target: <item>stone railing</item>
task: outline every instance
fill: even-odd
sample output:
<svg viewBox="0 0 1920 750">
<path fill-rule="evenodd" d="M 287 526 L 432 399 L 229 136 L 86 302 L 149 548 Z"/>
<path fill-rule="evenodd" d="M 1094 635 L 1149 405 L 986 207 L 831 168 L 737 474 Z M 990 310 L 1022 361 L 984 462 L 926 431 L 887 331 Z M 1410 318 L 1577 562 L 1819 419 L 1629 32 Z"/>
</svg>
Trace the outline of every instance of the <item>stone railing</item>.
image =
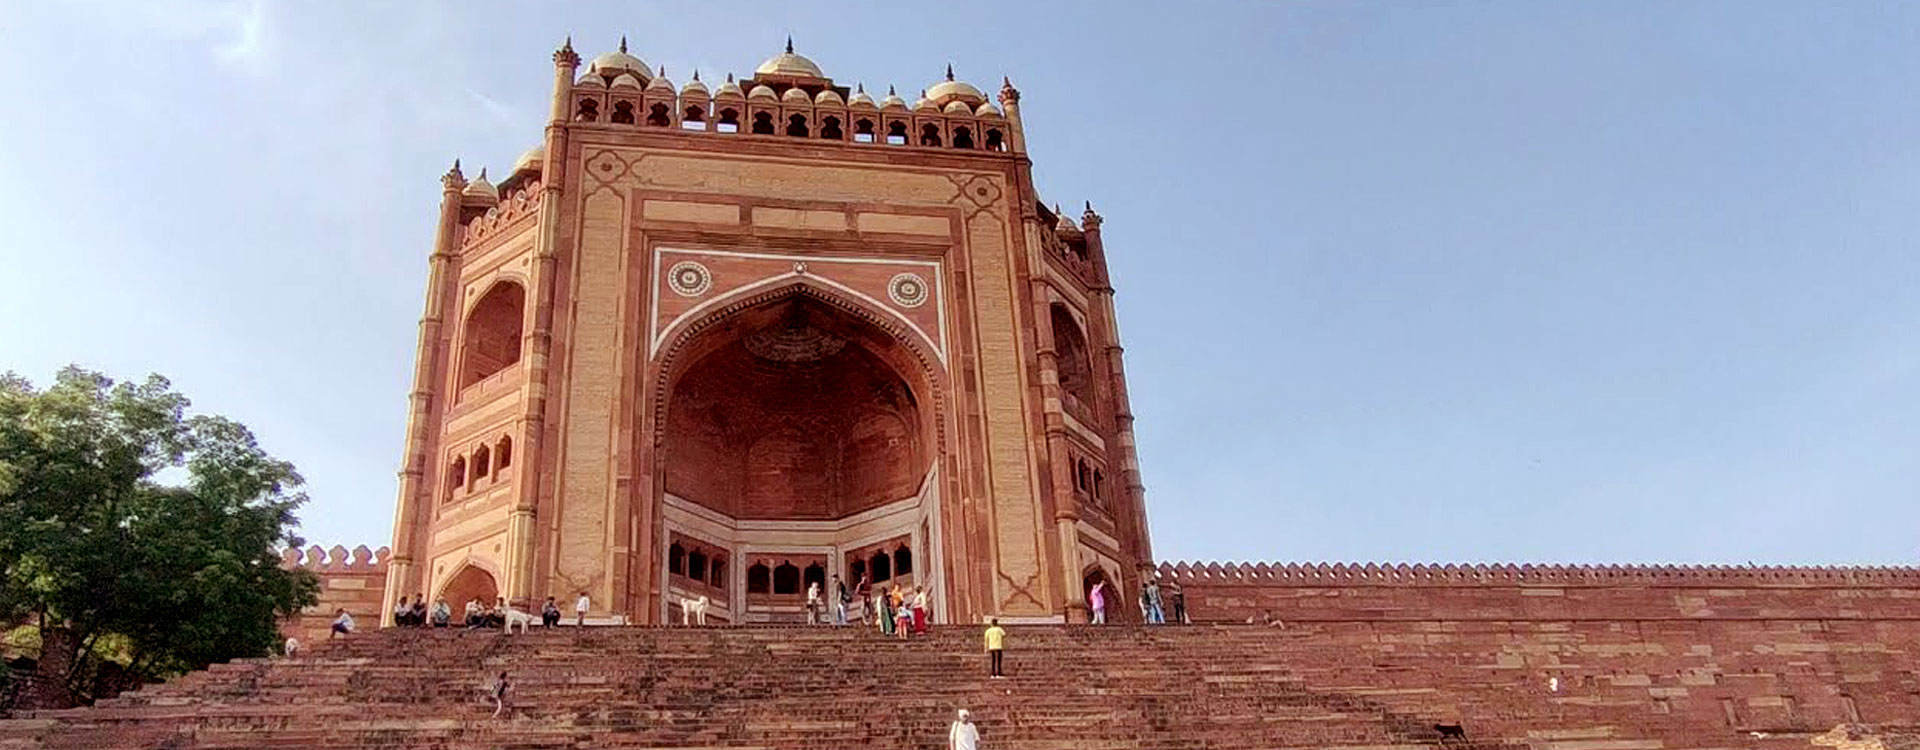
<svg viewBox="0 0 1920 750">
<path fill-rule="evenodd" d="M 1159 577 L 1184 583 L 1312 585 L 1470 585 L 1501 584 L 1602 585 L 1628 584 L 1653 585 L 1877 585 L 1920 586 L 1920 567 L 1806 567 L 1784 566 L 1488 564 L 1266 563 L 1177 563 L 1160 563 Z"/>
</svg>

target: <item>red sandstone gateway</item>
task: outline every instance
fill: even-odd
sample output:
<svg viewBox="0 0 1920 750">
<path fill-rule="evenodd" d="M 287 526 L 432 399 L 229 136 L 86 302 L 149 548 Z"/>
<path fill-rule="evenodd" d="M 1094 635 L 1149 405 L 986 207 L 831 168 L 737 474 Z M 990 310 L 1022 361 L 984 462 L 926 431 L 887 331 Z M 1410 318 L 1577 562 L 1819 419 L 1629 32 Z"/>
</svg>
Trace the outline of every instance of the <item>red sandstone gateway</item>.
<svg viewBox="0 0 1920 750">
<path fill-rule="evenodd" d="M 569 46 L 556 53 L 551 127 L 498 183 L 449 171 L 433 250 L 386 595 L 528 603 L 588 591 L 600 621 L 676 622 L 678 601 L 706 596 L 715 622 L 799 621 L 807 586 L 831 579 L 927 587 L 937 621 L 1085 621 L 1084 584 L 1091 576 L 1132 586 L 1150 557 L 1099 216 L 1088 209 L 1078 222 L 1044 205 L 1033 188 L 1015 88 L 1003 84 L 996 102 L 949 71 L 913 103 L 836 82 L 792 48 L 712 90 L 696 76 L 677 86 L 624 48 L 582 65 Z"/>
</svg>

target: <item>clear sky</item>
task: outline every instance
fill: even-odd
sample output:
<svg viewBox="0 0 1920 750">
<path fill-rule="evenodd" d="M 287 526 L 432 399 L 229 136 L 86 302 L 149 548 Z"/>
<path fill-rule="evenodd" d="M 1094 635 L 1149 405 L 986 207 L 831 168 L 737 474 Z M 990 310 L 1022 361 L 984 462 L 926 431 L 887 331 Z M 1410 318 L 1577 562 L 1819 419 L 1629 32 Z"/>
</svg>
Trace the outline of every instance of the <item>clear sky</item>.
<svg viewBox="0 0 1920 750">
<path fill-rule="evenodd" d="M 309 2 L 127 0 L 120 2 L 13 2 L 0 6 L 0 190 L 0 365 L 43 382 L 68 361 L 129 378 L 160 371 L 205 410 L 241 419 L 310 480 L 304 532 L 319 544 L 386 543 L 439 177 L 453 157 L 500 172 L 541 136 L 554 48 L 567 33 L 589 58 L 629 35 L 633 51 L 675 79 L 749 71 L 789 35 L 836 80 L 914 95 L 952 62 L 958 75 L 990 90 L 1006 74 L 1018 84 L 1042 195 L 1071 207 L 1089 199 L 1105 215 L 1157 556 L 1166 559 L 1914 564 L 1920 530 L 1920 3 L 1620 0 L 973 3 Z"/>
</svg>

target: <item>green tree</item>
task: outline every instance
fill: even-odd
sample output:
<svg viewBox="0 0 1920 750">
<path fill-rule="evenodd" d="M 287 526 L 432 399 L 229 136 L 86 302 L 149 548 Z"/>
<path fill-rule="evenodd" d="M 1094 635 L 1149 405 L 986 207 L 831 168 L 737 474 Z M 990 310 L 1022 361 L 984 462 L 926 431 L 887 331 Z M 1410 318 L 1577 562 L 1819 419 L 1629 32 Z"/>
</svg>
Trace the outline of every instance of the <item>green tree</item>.
<svg viewBox="0 0 1920 750">
<path fill-rule="evenodd" d="M 98 373 L 69 366 L 44 391 L 11 372 L 0 376 L 0 624 L 38 626 L 41 644 L 40 677 L 66 689 L 73 700 L 88 701 L 104 689 L 103 666 L 136 681 L 162 677 L 234 658 L 266 655 L 278 644 L 277 621 L 316 601 L 318 584 L 311 572 L 283 568 L 276 549 L 301 543 L 293 534 L 295 509 L 306 500 L 293 465 L 268 455 L 245 426 L 217 416 L 187 415 L 188 400 L 157 374 L 139 383 L 117 383 Z"/>
</svg>

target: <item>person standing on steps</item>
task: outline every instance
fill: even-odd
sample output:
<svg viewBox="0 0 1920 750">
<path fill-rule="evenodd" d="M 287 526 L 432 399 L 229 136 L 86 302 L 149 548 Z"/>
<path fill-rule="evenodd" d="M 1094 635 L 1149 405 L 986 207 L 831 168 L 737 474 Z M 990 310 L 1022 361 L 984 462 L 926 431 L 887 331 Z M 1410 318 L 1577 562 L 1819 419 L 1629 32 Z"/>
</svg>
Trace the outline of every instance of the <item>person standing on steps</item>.
<svg viewBox="0 0 1920 750">
<path fill-rule="evenodd" d="M 1091 624 L 1106 624 L 1106 598 L 1104 592 L 1107 583 L 1103 579 L 1096 582 L 1088 595 L 1091 611 Z"/>
<path fill-rule="evenodd" d="M 1146 610 L 1147 622 L 1151 624 L 1165 624 L 1165 612 L 1163 608 L 1160 588 L 1156 578 L 1148 577 L 1143 587 L 1143 604 Z"/>
<path fill-rule="evenodd" d="M 979 744 L 979 733 L 977 727 L 973 724 L 969 711 L 961 708 L 957 713 L 957 717 L 950 727 L 949 734 L 949 750 L 978 750 Z"/>
<path fill-rule="evenodd" d="M 489 687 L 488 695 L 495 707 L 492 718 L 499 718 L 506 709 L 506 699 L 511 687 L 507 672 L 502 671 Z"/>
<path fill-rule="evenodd" d="M 1177 624 L 1188 624 L 1184 591 L 1178 581 L 1169 581 L 1169 594 L 1171 599 L 1173 615 L 1173 622 Z"/>
<path fill-rule="evenodd" d="M 878 626 L 883 636 L 893 636 L 895 632 L 896 610 L 892 603 L 892 598 L 886 590 L 875 591 L 874 600 L 876 604 L 876 617 Z"/>
<path fill-rule="evenodd" d="M 929 627 L 930 613 L 927 593 L 923 587 L 915 585 L 912 601 L 912 616 L 915 635 L 924 635 L 928 633 Z"/>
<path fill-rule="evenodd" d="M 990 679 L 999 679 L 1004 678 L 1003 667 L 1003 649 L 1006 632 L 998 623 L 997 618 L 989 618 L 987 628 L 984 632 L 984 641 L 985 649 L 990 659 Z"/>
<path fill-rule="evenodd" d="M 848 611 L 851 600 L 851 596 L 845 584 L 836 574 L 832 579 L 834 595 L 835 618 L 833 623 L 837 626 L 845 626 L 848 622 Z"/>
<path fill-rule="evenodd" d="M 820 624 L 824 620 L 822 608 L 823 605 L 819 583 L 815 582 L 808 584 L 806 599 L 807 624 L 811 625 Z"/>
<path fill-rule="evenodd" d="M 590 600 L 586 591 L 581 591 L 575 604 L 576 618 L 576 626 L 584 626 L 584 617 L 590 607 Z"/>
</svg>

